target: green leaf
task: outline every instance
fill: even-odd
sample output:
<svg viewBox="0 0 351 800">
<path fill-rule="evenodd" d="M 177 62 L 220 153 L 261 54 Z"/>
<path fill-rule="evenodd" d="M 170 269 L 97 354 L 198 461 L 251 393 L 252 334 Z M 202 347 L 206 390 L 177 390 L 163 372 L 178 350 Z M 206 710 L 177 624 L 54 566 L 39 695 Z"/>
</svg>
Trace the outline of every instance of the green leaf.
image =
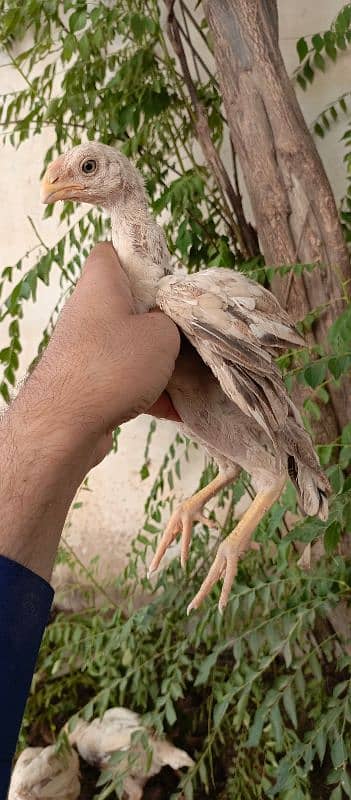
<svg viewBox="0 0 351 800">
<path fill-rule="evenodd" d="M 22 283 L 20 296 L 21 296 L 22 299 L 26 299 L 27 301 L 31 295 L 31 290 L 29 284 L 24 280 Z"/>
<path fill-rule="evenodd" d="M 80 55 L 81 55 L 83 59 L 87 59 L 89 57 L 90 51 L 90 43 L 89 38 L 86 34 L 82 34 L 84 35 L 80 38 L 78 43 Z"/>
<path fill-rule="evenodd" d="M 304 376 L 305 380 L 310 387 L 314 389 L 320 384 L 324 381 L 326 375 L 327 367 L 326 363 L 322 361 L 317 361 L 310 364 L 304 371 Z"/>
<path fill-rule="evenodd" d="M 307 543 L 311 542 L 315 539 L 322 533 L 323 529 L 321 521 L 317 518 L 306 518 L 306 520 L 298 525 L 284 537 L 284 542 L 298 541 L 302 541 Z"/>
<path fill-rule="evenodd" d="M 297 728 L 297 718 L 295 701 L 293 693 L 291 686 L 288 686 L 286 690 L 284 691 L 283 696 L 283 704 L 286 711 L 294 727 Z"/>
<path fill-rule="evenodd" d="M 3 348 L 0 352 L 0 362 L 4 363 L 8 363 L 10 359 L 11 355 L 11 348 L 9 347 L 5 347 L 7 348 Z"/>
<path fill-rule="evenodd" d="M 275 784 L 269 791 L 268 797 L 279 795 L 283 790 L 285 797 L 289 779 L 290 765 L 288 760 L 284 757 L 279 763 L 276 775 L 277 779 Z M 294 793 L 294 799 L 296 796 Z"/>
<path fill-rule="evenodd" d="M 0 385 L 0 392 L 3 398 L 7 404 L 10 403 L 10 396 L 7 384 L 3 381 Z"/>
<path fill-rule="evenodd" d="M 319 730 L 315 739 L 315 744 L 319 759 L 322 765 L 324 759 L 326 750 L 327 742 L 327 734 L 325 729 Z"/>
<path fill-rule="evenodd" d="M 184 796 L 184 800 L 194 800 L 193 787 L 191 782 L 189 781 L 184 785 L 183 792 Z"/>
<path fill-rule="evenodd" d="M 339 522 L 334 521 L 328 527 L 325 533 L 324 538 L 324 544 L 326 551 L 328 555 L 332 554 L 336 549 L 341 537 L 341 530 Z"/>
<path fill-rule="evenodd" d="M 86 11 L 82 10 L 77 10 L 70 16 L 69 21 L 69 29 L 72 34 L 84 28 L 86 24 L 87 18 Z"/>
<path fill-rule="evenodd" d="M 143 526 L 143 527 L 146 531 L 150 533 L 155 534 L 159 533 L 159 528 L 147 522 L 145 522 Z"/>
<path fill-rule="evenodd" d="M 307 54 L 309 50 L 307 42 L 305 38 L 301 37 L 297 42 L 296 47 L 300 62 L 300 63 L 303 61 Z"/>
<path fill-rule="evenodd" d="M 314 72 L 311 67 L 309 60 L 308 59 L 304 66 L 303 70 L 303 74 L 309 83 L 312 83 L 314 78 Z"/>
<path fill-rule="evenodd" d="M 174 706 L 170 698 L 167 698 L 165 709 L 166 714 L 166 718 L 169 725 L 172 726 L 175 724 L 177 717 L 174 707 Z"/>
<path fill-rule="evenodd" d="M 328 477 L 330 481 L 333 490 L 336 495 L 342 490 L 344 483 L 344 477 L 343 472 L 339 465 L 333 465 L 328 471 Z"/>
<path fill-rule="evenodd" d="M 324 41 L 323 37 L 319 34 L 318 33 L 314 35 L 313 35 L 311 40 L 313 47 L 316 51 L 318 54 L 324 47 Z"/>
<path fill-rule="evenodd" d="M 341 436 L 341 443 L 346 445 L 347 444 L 351 444 L 351 423 L 348 423 L 343 429 Z M 0 352 L 0 356 L 1 358 L 1 354 Z"/>
<path fill-rule="evenodd" d="M 253 723 L 249 730 L 249 736 L 247 742 L 247 747 L 251 747 L 255 748 L 259 745 L 262 735 L 264 723 L 267 715 L 267 708 L 262 706 L 256 711 Z"/>
<path fill-rule="evenodd" d="M 307 87 L 307 83 L 303 76 L 300 74 L 298 74 L 297 77 L 297 81 L 302 89 L 305 91 Z"/>
<path fill-rule="evenodd" d="M 221 723 L 224 716 L 228 708 L 230 700 L 227 696 L 225 699 L 215 705 L 213 713 L 213 723 L 215 727 L 218 727 Z"/>
<path fill-rule="evenodd" d="M 283 741 L 283 723 L 278 703 L 271 709 L 270 715 L 270 719 L 272 727 L 274 737 L 277 743 L 279 751 L 282 747 Z"/>
<path fill-rule="evenodd" d="M 351 462 L 351 445 L 346 445 L 340 449 L 339 462 L 340 467 L 344 470 L 348 468 Z"/>
<path fill-rule="evenodd" d="M 318 681 L 322 681 L 323 676 L 322 675 L 322 671 L 320 663 L 314 651 L 313 653 L 312 651 L 311 655 L 308 660 L 313 674 L 317 680 Z"/>
<path fill-rule="evenodd" d="M 325 35 L 325 50 L 327 54 L 332 61 L 335 61 L 337 57 L 337 50 L 335 44 L 335 37 L 333 36 L 327 35 L 331 33 L 329 32 L 328 31 Z"/>
<path fill-rule="evenodd" d="M 15 374 L 11 366 L 10 365 L 5 368 L 4 372 L 4 376 L 8 382 L 11 386 L 15 386 L 16 381 Z"/>
<path fill-rule="evenodd" d="M 331 748 L 331 757 L 334 768 L 337 769 L 347 763 L 348 757 L 347 750 L 342 736 L 340 734 L 335 740 Z"/>
<path fill-rule="evenodd" d="M 351 362 L 351 358 L 348 354 L 347 356 L 331 357 L 328 362 L 328 367 L 331 373 L 337 381 L 343 374 L 347 372 L 350 366 Z"/>
<path fill-rule="evenodd" d="M 333 455 L 333 445 L 319 445 L 317 449 L 320 462 L 322 466 L 325 466 L 329 464 Z"/>
<path fill-rule="evenodd" d="M 343 788 L 345 793 L 346 793 L 348 798 L 351 798 L 351 780 L 346 767 L 343 772 L 343 775 L 341 781 L 342 788 Z M 348 762 L 349 764 L 349 759 Z"/>
<path fill-rule="evenodd" d="M 322 55 L 321 55 L 318 51 L 314 57 L 313 62 L 315 67 L 324 72 L 325 70 L 325 60 Z"/>
<path fill-rule="evenodd" d="M 321 123 L 315 123 L 313 130 L 314 130 L 315 134 L 319 136 L 320 138 L 324 138 L 325 132 L 323 128 L 320 124 Z"/>
<path fill-rule="evenodd" d="M 346 37 L 342 34 L 337 34 L 336 39 L 336 45 L 338 49 L 342 50 L 346 50 L 347 46 L 347 42 Z"/>
<path fill-rule="evenodd" d="M 131 30 L 137 41 L 140 41 L 147 29 L 148 18 L 139 14 L 132 14 L 129 21 Z"/>
<path fill-rule="evenodd" d="M 199 686 L 207 683 L 209 678 L 210 673 L 212 669 L 215 665 L 218 659 L 219 655 L 218 648 L 215 648 L 206 658 L 202 659 L 200 665 L 199 669 L 194 685 Z"/>
<path fill-rule="evenodd" d="M 248 691 L 246 692 L 242 692 L 236 706 L 235 721 L 236 729 L 240 728 L 243 722 L 250 697 L 250 692 Z"/>
<path fill-rule="evenodd" d="M 321 410 L 317 403 L 313 400 L 311 398 L 307 398 L 304 402 L 304 407 L 305 409 L 313 419 L 320 420 L 321 416 Z"/>
<path fill-rule="evenodd" d="M 205 761 L 202 760 L 200 761 L 199 774 L 201 782 L 205 787 L 207 790 L 209 784 L 207 771 Z"/>
<path fill-rule="evenodd" d="M 297 669 L 295 675 L 295 682 L 297 690 L 302 700 L 305 700 L 306 682 L 304 676 L 304 675 L 301 669 Z"/>
<path fill-rule="evenodd" d="M 330 795 L 330 800 L 343 800 L 343 795 L 341 786 L 340 785 L 333 789 L 333 790 L 331 794 Z"/>
</svg>

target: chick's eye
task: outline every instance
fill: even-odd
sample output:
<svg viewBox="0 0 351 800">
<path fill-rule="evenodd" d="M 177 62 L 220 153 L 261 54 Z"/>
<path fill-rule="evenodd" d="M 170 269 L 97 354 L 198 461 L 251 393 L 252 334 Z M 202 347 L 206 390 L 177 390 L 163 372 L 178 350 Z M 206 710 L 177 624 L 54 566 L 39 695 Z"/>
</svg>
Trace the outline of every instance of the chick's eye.
<svg viewBox="0 0 351 800">
<path fill-rule="evenodd" d="M 96 171 L 97 165 L 96 161 L 93 159 L 88 159 L 83 162 L 83 163 L 81 168 L 83 172 L 84 173 L 88 175 L 92 174 Z"/>
</svg>

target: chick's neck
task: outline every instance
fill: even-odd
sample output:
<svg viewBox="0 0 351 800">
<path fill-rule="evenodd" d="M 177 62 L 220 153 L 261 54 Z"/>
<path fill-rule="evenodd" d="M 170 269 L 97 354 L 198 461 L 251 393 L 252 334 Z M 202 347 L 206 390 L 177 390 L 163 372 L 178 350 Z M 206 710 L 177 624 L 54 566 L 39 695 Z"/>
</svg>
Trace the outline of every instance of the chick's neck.
<svg viewBox="0 0 351 800">
<path fill-rule="evenodd" d="M 156 305 L 156 296 L 160 279 L 170 270 L 170 259 L 164 242 L 164 254 L 159 244 L 164 241 L 162 232 L 149 211 L 146 198 L 141 194 L 131 192 L 118 199 L 110 210 L 112 235 L 112 241 L 121 263 L 122 267 L 128 276 L 137 311 L 141 313 L 149 310 Z"/>
</svg>

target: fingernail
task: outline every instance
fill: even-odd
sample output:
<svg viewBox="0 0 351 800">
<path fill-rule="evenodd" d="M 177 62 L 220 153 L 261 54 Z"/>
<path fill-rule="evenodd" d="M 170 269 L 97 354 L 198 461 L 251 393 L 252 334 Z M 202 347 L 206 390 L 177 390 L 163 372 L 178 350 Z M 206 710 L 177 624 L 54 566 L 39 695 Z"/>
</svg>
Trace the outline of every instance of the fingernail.
<svg viewBox="0 0 351 800">
<path fill-rule="evenodd" d="M 150 565 L 149 569 L 147 571 L 147 578 L 150 579 L 151 575 L 156 571 L 156 567 Z"/>
<path fill-rule="evenodd" d="M 195 605 L 194 607 L 193 603 L 190 603 L 187 608 L 187 616 L 189 616 L 191 612 L 191 611 L 195 609 Z"/>
</svg>

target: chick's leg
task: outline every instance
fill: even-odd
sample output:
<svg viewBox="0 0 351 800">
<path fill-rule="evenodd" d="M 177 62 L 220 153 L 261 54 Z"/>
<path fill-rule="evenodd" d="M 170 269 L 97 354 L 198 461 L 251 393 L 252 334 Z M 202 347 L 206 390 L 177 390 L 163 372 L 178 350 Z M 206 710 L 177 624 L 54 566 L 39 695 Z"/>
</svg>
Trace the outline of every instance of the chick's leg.
<svg viewBox="0 0 351 800">
<path fill-rule="evenodd" d="M 223 585 L 219 602 L 219 609 L 221 613 L 227 604 L 232 584 L 237 572 L 238 560 L 250 546 L 251 538 L 257 526 L 265 514 L 279 498 L 284 487 L 286 480 L 284 476 L 266 490 L 258 492 L 252 503 L 234 530 L 219 546 L 215 560 L 207 576 L 203 582 L 198 592 L 188 607 L 188 615 L 192 609 L 197 609 L 219 579 L 224 576 Z"/>
<path fill-rule="evenodd" d="M 219 472 L 215 479 L 202 489 L 190 498 L 184 501 L 173 513 L 169 521 L 157 548 L 155 555 L 150 565 L 148 572 L 149 575 L 157 569 L 167 549 L 180 532 L 181 534 L 181 563 L 184 568 L 188 558 L 193 523 L 199 521 L 210 527 L 214 527 L 214 523 L 206 518 L 203 513 L 203 509 L 206 503 L 211 499 L 221 490 L 234 481 L 240 471 L 239 467 L 232 465 L 231 469 Z"/>
</svg>

